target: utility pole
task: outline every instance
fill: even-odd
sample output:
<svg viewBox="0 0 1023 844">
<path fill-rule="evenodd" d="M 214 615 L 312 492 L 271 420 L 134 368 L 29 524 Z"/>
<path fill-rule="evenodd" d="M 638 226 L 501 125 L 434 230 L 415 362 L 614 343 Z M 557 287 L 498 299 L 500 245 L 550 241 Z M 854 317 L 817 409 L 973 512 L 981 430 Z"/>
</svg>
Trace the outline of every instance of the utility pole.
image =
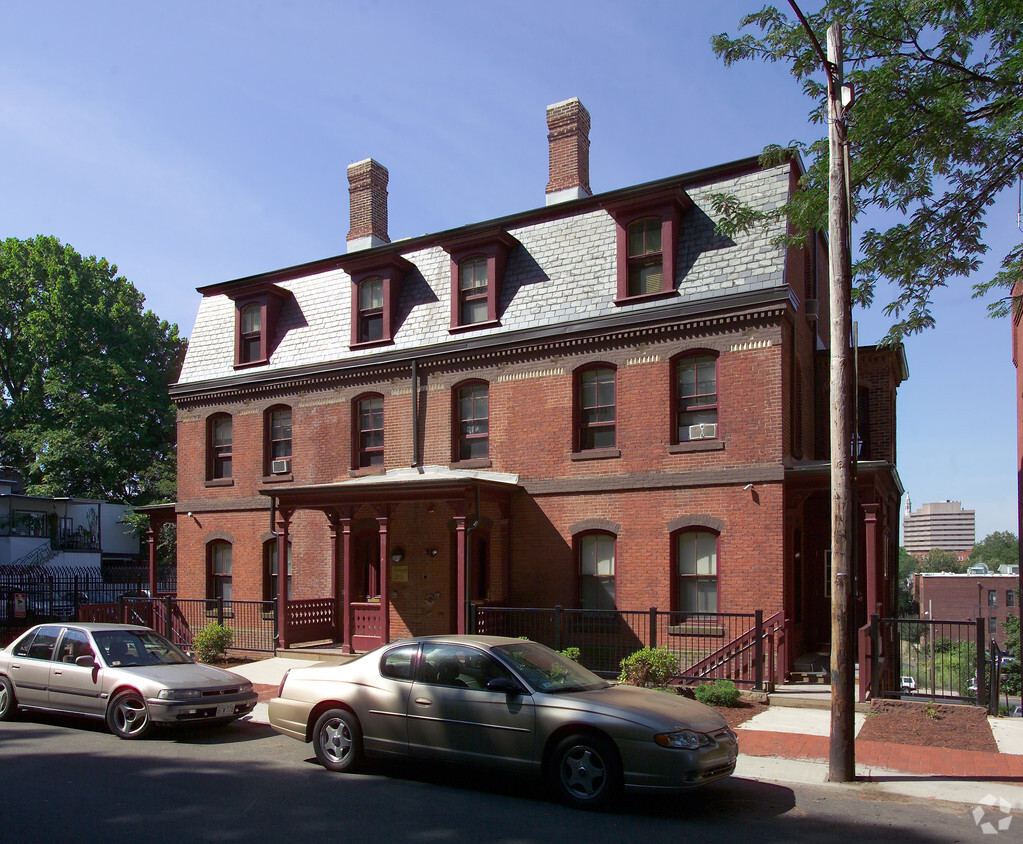
<svg viewBox="0 0 1023 844">
<path fill-rule="evenodd" d="M 831 545 L 832 549 L 831 666 L 831 731 L 829 755 L 829 781 L 846 782 L 855 779 L 854 730 L 853 708 L 854 692 L 854 608 L 852 600 L 852 535 L 856 528 L 852 510 L 853 468 L 851 411 L 852 379 L 851 322 L 851 245 L 847 161 L 848 152 L 846 104 L 843 100 L 843 63 L 841 26 L 835 22 L 829 27 L 827 35 L 828 120 L 829 128 L 830 353 Z"/>
</svg>

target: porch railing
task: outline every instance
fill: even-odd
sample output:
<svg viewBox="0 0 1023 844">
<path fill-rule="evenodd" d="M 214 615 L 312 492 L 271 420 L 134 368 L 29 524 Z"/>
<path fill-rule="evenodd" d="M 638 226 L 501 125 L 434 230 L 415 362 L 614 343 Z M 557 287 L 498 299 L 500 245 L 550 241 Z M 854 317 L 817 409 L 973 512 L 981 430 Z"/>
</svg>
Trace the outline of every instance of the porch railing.
<svg viewBox="0 0 1023 844">
<path fill-rule="evenodd" d="M 750 614 L 668 612 L 651 608 L 645 611 L 608 610 L 594 611 L 562 608 L 512 608 L 472 605 L 470 629 L 485 635 L 524 636 L 559 650 L 571 647 L 579 648 L 581 664 L 603 676 L 618 676 L 622 659 L 644 647 L 666 647 L 679 661 L 681 679 L 687 680 L 729 679 L 738 684 L 760 689 L 772 686 L 780 677 L 787 663 L 786 623 L 780 612 L 763 621 L 761 610 Z"/>
</svg>

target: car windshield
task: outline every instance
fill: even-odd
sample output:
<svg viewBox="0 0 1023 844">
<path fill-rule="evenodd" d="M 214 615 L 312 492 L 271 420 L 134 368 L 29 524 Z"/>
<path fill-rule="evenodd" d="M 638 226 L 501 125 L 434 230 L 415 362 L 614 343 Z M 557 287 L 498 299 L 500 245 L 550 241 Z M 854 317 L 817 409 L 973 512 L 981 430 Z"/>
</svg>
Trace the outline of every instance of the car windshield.
<svg viewBox="0 0 1023 844">
<path fill-rule="evenodd" d="M 96 631 L 94 637 L 102 653 L 105 662 L 112 667 L 130 667 L 192 663 L 191 659 L 164 637 L 152 631 Z"/>
<path fill-rule="evenodd" d="M 546 647 L 532 642 L 523 642 L 498 646 L 493 650 L 522 675 L 532 687 L 543 692 L 556 693 L 588 691 L 605 688 L 612 685 L 577 663 Z"/>
</svg>

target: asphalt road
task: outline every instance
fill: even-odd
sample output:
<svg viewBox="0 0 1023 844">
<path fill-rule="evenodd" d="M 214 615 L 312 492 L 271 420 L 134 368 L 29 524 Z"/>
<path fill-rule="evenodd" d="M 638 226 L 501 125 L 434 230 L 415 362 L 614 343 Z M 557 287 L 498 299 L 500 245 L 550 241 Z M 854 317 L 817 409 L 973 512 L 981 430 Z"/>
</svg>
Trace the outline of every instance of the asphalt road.
<svg viewBox="0 0 1023 844">
<path fill-rule="evenodd" d="M 623 841 L 806 842 L 931 842 L 1011 840 L 1017 831 L 986 837 L 976 825 L 969 806 L 920 801 L 871 793 L 869 786 L 790 787 L 735 778 L 683 796 L 627 798 L 620 810 L 611 814 L 588 814 L 550 802 L 537 782 L 470 769 L 416 765 L 379 764 L 363 775 L 329 774 L 314 762 L 311 747 L 281 736 L 262 725 L 240 722 L 218 730 L 159 731 L 143 741 L 119 741 L 96 722 L 25 713 L 19 721 L 0 724 L 0 840 L 7 842 L 234 842 L 238 841 L 443 842 L 576 842 Z"/>
</svg>

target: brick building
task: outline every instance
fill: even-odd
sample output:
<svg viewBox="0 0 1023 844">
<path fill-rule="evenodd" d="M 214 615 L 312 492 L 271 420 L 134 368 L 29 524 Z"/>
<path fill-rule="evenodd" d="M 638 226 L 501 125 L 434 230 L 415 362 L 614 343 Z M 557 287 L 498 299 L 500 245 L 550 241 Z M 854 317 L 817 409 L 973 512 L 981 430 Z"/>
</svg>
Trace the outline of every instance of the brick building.
<svg viewBox="0 0 1023 844">
<path fill-rule="evenodd" d="M 334 637 L 356 651 L 403 634 L 433 634 L 465 629 L 470 601 L 509 606 L 785 612 L 797 652 L 830 642 L 827 257 L 824 237 L 807 238 L 798 248 L 777 246 L 784 221 L 731 239 L 715 231 L 714 194 L 729 193 L 765 211 L 783 205 L 803 171 L 798 160 L 767 168 L 753 158 L 596 195 L 589 189 L 589 115 L 577 99 L 547 109 L 550 167 L 546 206 L 498 219 L 391 243 L 387 230 L 387 170 L 371 159 L 349 166 L 351 227 L 347 254 L 199 289 L 203 297 L 174 398 L 178 408 L 178 584 L 181 597 L 288 598 L 289 606 L 328 599 Z M 895 467 L 895 396 L 907 370 L 901 350 L 859 350 L 860 428 L 857 619 L 892 610 L 901 488 Z M 289 595 L 279 595 L 277 560 L 289 556 Z"/>
<path fill-rule="evenodd" d="M 914 573 L 914 596 L 920 607 L 921 617 L 947 621 L 972 621 L 978 618 L 983 619 L 985 636 L 996 640 L 1001 648 L 1005 647 L 1004 621 L 1010 616 L 1019 617 L 1019 575 L 1003 567 L 998 572 L 957 574 L 945 573 Z"/>
<path fill-rule="evenodd" d="M 965 510 L 959 501 L 932 502 L 923 504 L 919 510 L 912 511 L 910 499 L 907 495 L 903 519 L 903 548 L 918 558 L 924 558 L 933 548 L 955 553 L 960 562 L 967 558 L 975 545 L 975 510 Z"/>
</svg>

